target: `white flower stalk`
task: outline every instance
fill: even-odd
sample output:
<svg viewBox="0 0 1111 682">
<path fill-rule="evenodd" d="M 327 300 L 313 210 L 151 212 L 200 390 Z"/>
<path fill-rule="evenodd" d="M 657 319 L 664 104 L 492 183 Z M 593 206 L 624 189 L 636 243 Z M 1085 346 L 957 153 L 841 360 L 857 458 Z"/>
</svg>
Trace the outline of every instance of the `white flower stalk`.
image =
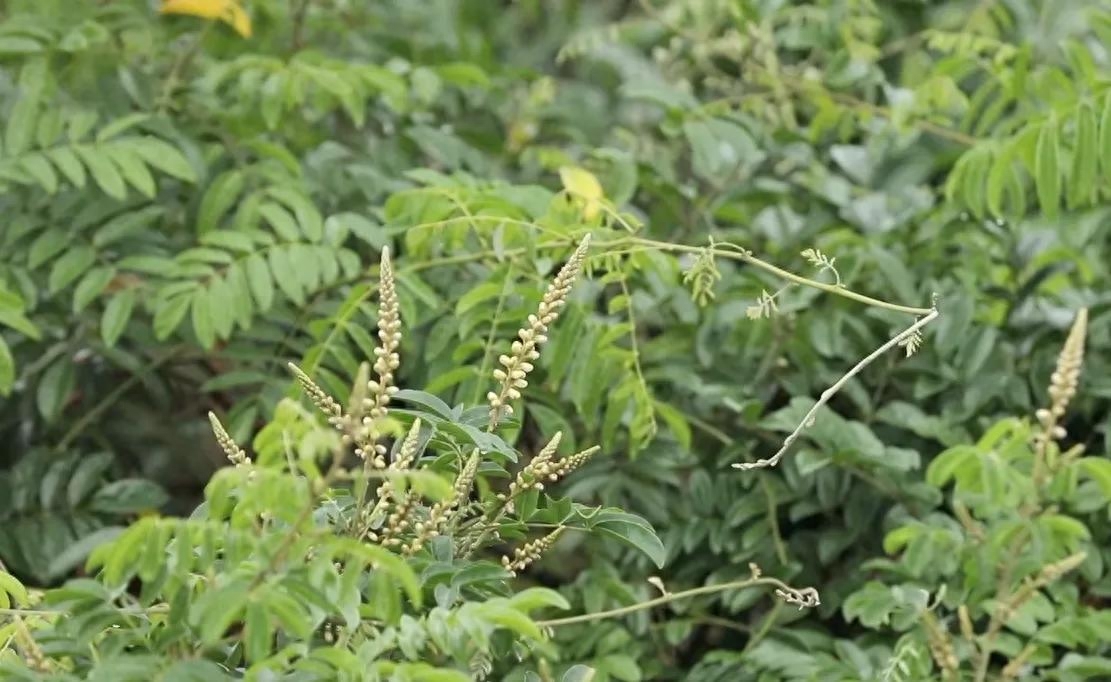
<svg viewBox="0 0 1111 682">
<path fill-rule="evenodd" d="M 329 424 L 342 431 L 344 424 L 344 414 L 342 406 L 316 383 L 302 370 L 291 362 L 286 365 L 294 375 L 296 379 L 315 406 L 326 415 Z"/>
<path fill-rule="evenodd" d="M 498 387 L 496 391 L 489 392 L 487 396 L 491 408 L 489 427 L 492 431 L 504 415 L 512 413 L 511 401 L 521 398 L 521 391 L 528 386 L 527 376 L 534 368 L 534 363 L 539 357 L 539 349 L 547 340 L 548 329 L 556 321 L 570 291 L 584 262 L 590 241 L 589 233 L 583 240 L 549 286 L 539 305 L 536 313 L 529 316 L 528 325 L 518 331 L 518 339 L 513 342 L 509 354 L 498 357 L 501 367 L 494 370 L 493 375 Z"/>
<path fill-rule="evenodd" d="M 1039 410 L 1038 417 L 1043 426 L 1056 424 L 1056 421 L 1063 417 L 1071 400 L 1076 394 L 1083 362 L 1087 321 L 1087 309 L 1081 309 L 1077 315 L 1064 345 L 1058 357 L 1056 368 L 1052 375 L 1048 391 L 1051 401 L 1049 410 Z M 1061 435 L 1054 438 L 1064 437 Z"/>
<path fill-rule="evenodd" d="M 1035 485 L 1039 487 L 1045 483 L 1047 471 L 1054 471 L 1063 460 L 1079 453 L 1079 448 L 1061 457 L 1055 448 L 1050 447 L 1053 442 L 1063 440 L 1067 434 L 1060 421 L 1064 416 L 1070 402 L 1077 392 L 1083 361 L 1087 323 L 1087 309 L 1080 309 L 1058 358 L 1055 370 L 1051 377 L 1048 393 L 1050 397 L 1050 407 L 1036 410 L 1035 416 L 1041 428 L 1034 436 L 1033 441 L 1036 455 L 1032 475 Z"/>
<path fill-rule="evenodd" d="M 394 375 L 400 364 L 398 349 L 402 338 L 400 312 L 393 270 L 388 248 L 384 248 L 381 255 L 379 293 L 378 333 L 379 345 L 374 349 L 375 357 L 373 367 L 376 377 L 367 384 L 368 395 L 364 400 L 364 410 L 363 425 L 366 430 L 365 436 L 356 447 L 356 454 L 365 459 L 375 468 L 381 469 L 386 467 L 386 447 L 378 442 L 382 435 L 380 427 L 386 415 L 391 396 L 397 392 Z"/>
<path fill-rule="evenodd" d="M 476 477 L 481 459 L 480 451 L 474 450 L 463 465 L 454 483 L 452 494 L 447 498 L 438 502 L 432 506 L 426 519 L 415 523 L 413 528 L 417 536 L 412 542 L 403 548 L 403 553 L 411 555 L 422 549 L 426 542 L 437 536 L 455 514 L 459 507 L 467 500 Z"/>
<path fill-rule="evenodd" d="M 552 461 L 562 437 L 562 432 L 557 432 L 553 437 L 529 463 L 517 475 L 515 479 L 510 485 L 508 492 L 499 494 L 498 498 L 502 501 L 508 501 L 525 491 L 535 488 L 542 489 L 541 481 L 545 480 L 555 469 Z"/>
<path fill-rule="evenodd" d="M 398 500 L 397 489 L 392 478 L 387 477 L 378 487 L 376 493 L 377 498 L 374 506 L 364 517 L 367 529 L 366 534 L 370 536 L 369 528 L 375 519 L 386 512 L 392 502 L 396 502 L 395 506 L 399 509 L 404 509 L 407 513 L 394 519 L 394 525 L 403 520 L 407 520 L 407 514 L 412 505 L 407 505 L 404 500 Z M 408 471 L 415 460 L 418 451 L 420 430 L 422 422 L 418 417 L 414 422 L 402 443 L 398 457 L 388 467 L 389 471 L 402 472 Z"/>
<path fill-rule="evenodd" d="M 566 528 L 561 526 L 550 533 L 540 538 L 515 549 L 513 557 L 503 556 L 501 560 L 502 564 L 510 574 L 515 576 L 518 572 L 523 570 L 542 557 L 543 553 L 550 549 Z"/>
<path fill-rule="evenodd" d="M 208 417 L 212 428 L 218 443 L 230 462 L 231 462 L 237 467 L 248 465 L 252 462 L 244 450 L 239 447 L 228 433 L 214 413 L 210 411 Z"/>
</svg>

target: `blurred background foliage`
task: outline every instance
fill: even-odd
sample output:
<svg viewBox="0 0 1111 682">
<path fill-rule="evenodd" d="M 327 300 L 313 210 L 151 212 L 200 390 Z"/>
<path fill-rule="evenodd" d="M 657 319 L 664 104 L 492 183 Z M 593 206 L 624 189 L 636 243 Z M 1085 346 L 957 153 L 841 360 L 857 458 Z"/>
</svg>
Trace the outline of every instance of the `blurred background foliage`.
<svg viewBox="0 0 1111 682">
<path fill-rule="evenodd" d="M 1107 228 L 1111 170 L 1111 5 L 1079 0 L 783 1 L 707 0 L 253 0 L 220 21 L 159 10 L 155 1 L 9 0 L 0 7 L 0 206 L 0 558 L 17 576 L 44 585 L 70 574 L 90 550 L 145 510 L 188 514 L 223 455 L 207 436 L 206 411 L 228 414 L 229 432 L 248 443 L 290 389 L 279 368 L 292 359 L 341 396 L 372 345 L 371 277 L 383 245 L 395 245 L 407 327 L 405 385 L 424 386 L 450 403 L 480 399 L 492 362 L 490 339 L 508 336 L 535 305 L 571 234 L 547 213 L 565 166 L 587 168 L 602 183 L 604 207 L 584 220 L 601 238 L 591 264 L 606 275 L 581 283 L 545 358 L 518 439 L 525 443 L 557 430 L 604 451 L 572 480 L 569 495 L 641 514 L 659 531 L 669 558 L 661 573 L 639 553 L 610 544 L 557 548 L 528 578 L 560 589 L 578 609 L 601 610 L 653 596 L 652 575 L 672 590 L 745 577 L 750 561 L 788 581 L 821 587 L 822 607 L 800 612 L 749 592 L 712 595 L 619 620 L 558 631 L 564 660 L 592 665 L 602 679 L 929 679 L 927 603 L 969 603 L 972 591 L 936 595 L 952 576 L 892 570 L 884 535 L 914 519 L 952 529 L 944 479 L 926 478 L 926 468 L 943 450 L 976 442 L 999 419 L 1033 417 L 1077 309 L 1088 307 L 1088 357 L 1079 392 L 1062 425 L 1091 454 L 1108 453 L 1111 232 Z M 728 465 L 772 453 L 820 392 L 909 321 L 907 316 L 796 286 L 702 248 L 728 241 L 776 264 L 903 305 L 941 309 L 917 354 L 888 353 L 846 386 L 778 469 L 742 474 Z M 1107 490 L 1074 481 L 1088 554 L 1081 578 L 1038 619 L 1085 618 L 1111 595 Z M 1111 669 L 1106 618 L 1062 646 L 1083 650 L 1045 679 L 1097 679 Z M 1047 541 L 1036 545 L 1035 566 L 1061 558 Z M 1034 630 L 1013 633 L 1004 658 L 1013 659 Z M 836 259 L 831 268 L 807 262 L 806 248 Z M 951 551 L 943 542 L 916 550 L 929 556 Z"/>
</svg>

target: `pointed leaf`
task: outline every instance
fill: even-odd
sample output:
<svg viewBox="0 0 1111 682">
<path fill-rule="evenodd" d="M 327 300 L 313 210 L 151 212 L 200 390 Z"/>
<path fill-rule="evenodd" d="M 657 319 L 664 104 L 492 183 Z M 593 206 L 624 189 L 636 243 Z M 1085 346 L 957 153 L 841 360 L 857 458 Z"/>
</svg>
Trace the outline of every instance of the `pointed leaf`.
<svg viewBox="0 0 1111 682">
<path fill-rule="evenodd" d="M 1095 112 L 1089 104 L 1085 102 L 1078 109 L 1076 124 L 1076 140 L 1073 157 L 1073 163 L 1068 185 L 1068 195 L 1069 205 L 1073 207 L 1082 205 L 1090 200 L 1094 190 L 1098 166 L 1097 125 Z"/>
<path fill-rule="evenodd" d="M 1061 171 L 1059 159 L 1059 143 L 1056 119 L 1052 119 L 1043 125 L 1038 137 L 1035 155 L 1035 182 L 1037 194 L 1042 211 L 1050 218 L 1055 217 L 1058 212 L 1061 196 Z"/>
<path fill-rule="evenodd" d="M 107 347 L 113 347 L 126 327 L 133 311 L 135 300 L 135 289 L 124 289 L 111 298 L 105 308 L 101 321 L 101 337 Z"/>
</svg>

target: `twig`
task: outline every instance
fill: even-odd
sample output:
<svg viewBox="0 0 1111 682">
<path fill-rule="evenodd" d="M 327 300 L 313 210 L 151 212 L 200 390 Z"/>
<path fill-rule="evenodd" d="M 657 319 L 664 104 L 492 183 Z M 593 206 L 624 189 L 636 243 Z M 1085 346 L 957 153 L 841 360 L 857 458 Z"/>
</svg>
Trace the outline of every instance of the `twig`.
<svg viewBox="0 0 1111 682">
<path fill-rule="evenodd" d="M 801 608 L 820 606 L 819 593 L 813 588 L 796 589 L 777 579 L 762 577 L 757 573 L 755 577 L 714 585 L 709 585 L 673 593 L 669 593 L 657 598 L 623 607 L 597 612 L 537 622 L 540 627 L 557 627 L 618 617 L 697 596 L 760 586 L 772 586 L 776 588 L 776 594 L 787 603 L 796 604 Z"/>
<path fill-rule="evenodd" d="M 156 103 L 156 110 L 163 113 L 168 109 L 172 100 L 174 90 L 178 85 L 181 79 L 181 75 L 197 55 L 214 22 L 206 22 L 204 28 L 195 33 L 191 41 L 178 55 L 172 65 L 161 90 Z"/>
<path fill-rule="evenodd" d="M 126 393 L 148 375 L 170 361 L 178 357 L 178 349 L 174 349 L 169 352 L 151 361 L 144 367 L 134 373 L 77 420 L 58 442 L 55 447 L 56 451 L 64 450 L 83 433 L 85 429 L 109 409 Z"/>
<path fill-rule="evenodd" d="M 770 273 L 782 279 L 804 286 L 816 289 L 875 307 L 913 315 L 927 315 L 932 312 L 933 308 L 920 308 L 891 303 L 860 294 L 838 285 L 813 280 L 782 269 L 755 256 L 749 251 L 737 245 L 726 242 L 717 242 L 708 249 L 713 255 L 741 261 Z M 672 251 L 694 253 L 703 252 L 707 247 L 683 245 L 638 238 L 632 238 L 633 243 L 645 245 L 661 251 Z M 597 247 L 602 248 L 605 243 L 599 243 Z"/>
<path fill-rule="evenodd" d="M 835 383 L 824 391 L 791 434 L 786 438 L 778 452 L 770 458 L 750 462 L 734 463 L 732 467 L 743 470 L 750 470 L 760 468 L 768 468 L 776 466 L 796 439 L 800 436 L 803 430 L 813 424 L 817 412 L 823 406 L 852 378 L 884 353 L 915 334 L 939 315 L 939 311 L 935 308 L 902 332 L 886 342 L 854 366 Z"/>
<path fill-rule="evenodd" d="M 292 18 L 292 31 L 291 46 L 294 53 L 300 51 L 304 45 L 304 33 L 305 21 L 310 0 L 301 0 L 293 7 Z M 292 6 L 295 0 L 291 0 Z"/>
<path fill-rule="evenodd" d="M 774 626 L 783 607 L 783 602 L 777 602 L 769 613 L 764 618 L 758 630 L 751 635 L 744 648 L 742 654 L 750 652 L 753 649 L 764 639 Z"/>
</svg>

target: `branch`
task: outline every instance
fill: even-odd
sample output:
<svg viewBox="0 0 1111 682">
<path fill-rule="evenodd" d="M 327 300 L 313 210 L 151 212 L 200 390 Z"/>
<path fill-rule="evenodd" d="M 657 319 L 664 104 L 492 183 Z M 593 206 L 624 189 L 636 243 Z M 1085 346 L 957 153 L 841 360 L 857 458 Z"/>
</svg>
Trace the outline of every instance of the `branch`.
<svg viewBox="0 0 1111 682">
<path fill-rule="evenodd" d="M 817 590 L 813 588 L 796 589 L 777 579 L 761 577 L 759 568 L 750 564 L 753 574 L 750 578 L 714 585 L 709 585 L 673 593 L 666 593 L 661 597 L 627 606 L 603 611 L 537 622 L 540 627 L 557 627 L 618 617 L 697 596 L 766 585 L 775 586 L 777 595 L 786 603 L 798 605 L 800 609 L 820 606 L 820 599 Z"/>
<path fill-rule="evenodd" d="M 804 429 L 812 425 L 819 409 L 827 403 L 847 382 L 881 355 L 906 339 L 910 338 L 939 315 L 939 311 L 935 307 L 929 313 L 902 332 L 886 342 L 854 366 L 835 383 L 824 391 L 796 428 L 784 441 L 778 452 L 770 458 L 762 459 L 753 462 L 733 463 L 733 468 L 748 470 L 773 467 L 777 465 L 792 444 L 801 434 Z"/>
</svg>

